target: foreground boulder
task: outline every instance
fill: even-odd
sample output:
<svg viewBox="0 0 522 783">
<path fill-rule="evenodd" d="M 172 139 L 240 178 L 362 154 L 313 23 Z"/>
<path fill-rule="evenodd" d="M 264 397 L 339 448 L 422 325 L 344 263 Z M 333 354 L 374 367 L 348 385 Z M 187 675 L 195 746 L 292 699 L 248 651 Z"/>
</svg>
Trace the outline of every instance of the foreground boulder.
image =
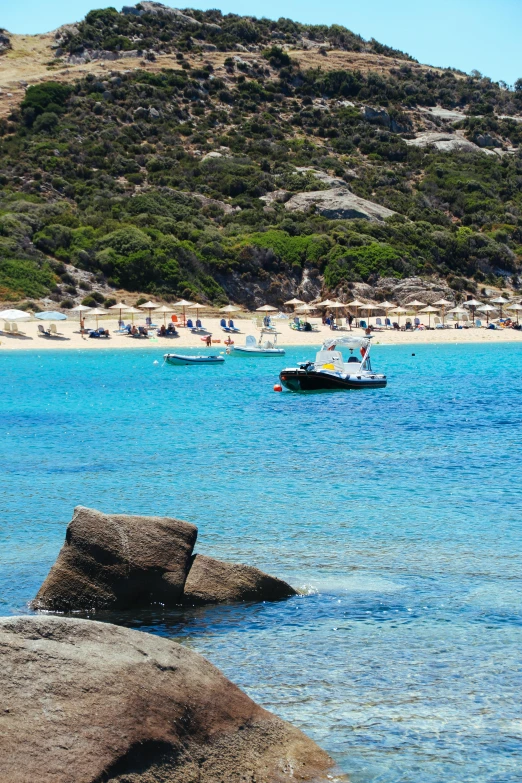
<svg viewBox="0 0 522 783">
<path fill-rule="evenodd" d="M 54 565 L 37 595 L 33 607 L 60 611 L 109 608 L 125 608 L 154 601 L 169 604 L 181 603 L 184 585 L 197 535 L 197 529 L 194 525 L 171 518 L 106 514 L 80 506 L 75 508 L 72 520 L 67 529 L 65 542 Z"/>
<path fill-rule="evenodd" d="M 256 568 L 248 566 L 221 561 L 199 554 L 194 557 L 185 585 L 184 594 L 184 600 L 189 603 L 215 603 L 249 601 L 278 600 L 296 595 L 296 591 L 284 581 L 268 575 Z"/>
<path fill-rule="evenodd" d="M 197 536 L 197 527 L 173 518 L 106 514 L 83 507 L 76 507 L 66 533 L 66 539 L 57 559 L 32 604 L 33 608 L 64 612 L 101 609 L 126 609 L 158 603 L 169 607 L 185 603 L 218 603 L 226 601 L 251 601 L 276 600 L 297 594 L 289 585 L 252 567 L 221 562 L 201 555 L 192 556 Z"/>
<path fill-rule="evenodd" d="M 329 756 L 297 729 L 258 706 L 205 659 L 189 649 L 168 640 L 137 631 L 91 621 L 40 616 L 0 619 L 0 690 L 3 699 L 0 714 L 0 780 L 4 783 L 212 783 L 283 783 L 287 781 L 332 781 L 327 774 L 333 763 Z"/>
</svg>

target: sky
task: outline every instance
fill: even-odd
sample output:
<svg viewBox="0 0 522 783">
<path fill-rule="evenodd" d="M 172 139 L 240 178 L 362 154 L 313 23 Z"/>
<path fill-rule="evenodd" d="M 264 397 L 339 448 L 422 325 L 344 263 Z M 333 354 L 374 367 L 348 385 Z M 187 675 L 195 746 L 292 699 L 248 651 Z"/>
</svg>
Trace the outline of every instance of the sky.
<svg viewBox="0 0 522 783">
<path fill-rule="evenodd" d="M 201 9 L 218 8 L 224 13 L 234 13 L 275 19 L 284 16 L 303 23 L 341 24 L 367 39 L 373 37 L 383 43 L 405 51 L 423 63 L 443 67 L 450 66 L 468 72 L 475 69 L 497 81 L 501 80 L 511 85 L 522 76 L 522 48 L 519 41 L 522 28 L 522 0 L 442 0 L 427 2 L 423 0 L 349 0 L 318 3 L 311 0 L 215 0 L 208 3 L 195 1 L 189 7 Z M 14 33 L 29 34 L 47 32 L 65 23 L 81 20 L 89 10 L 112 5 L 105 0 L 0 0 L 0 26 Z M 126 0 L 126 3 L 112 3 L 119 11 L 123 4 L 133 4 L 138 0 Z"/>
</svg>

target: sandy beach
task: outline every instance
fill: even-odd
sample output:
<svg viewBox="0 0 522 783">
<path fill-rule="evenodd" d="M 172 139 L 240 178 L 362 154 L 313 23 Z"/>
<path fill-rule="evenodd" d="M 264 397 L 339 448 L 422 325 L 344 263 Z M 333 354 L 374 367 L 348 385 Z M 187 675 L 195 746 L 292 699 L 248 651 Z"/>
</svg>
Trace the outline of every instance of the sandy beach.
<svg viewBox="0 0 522 783">
<path fill-rule="evenodd" d="M 118 324 L 116 318 L 99 318 L 99 325 L 110 331 L 110 339 L 93 339 L 81 334 L 77 317 L 66 321 L 57 322 L 56 326 L 60 334 L 55 337 L 45 337 L 38 332 L 38 325 L 43 323 L 34 319 L 17 323 L 20 335 L 8 334 L 3 329 L 0 333 L 0 352 L 27 350 L 74 350 L 139 349 L 148 348 L 174 352 L 182 348 L 207 348 L 201 336 L 192 334 L 188 328 L 178 327 L 179 338 L 158 338 L 155 329 L 151 330 L 148 338 L 133 338 L 125 334 L 117 333 Z M 494 330 L 483 328 L 454 329 L 450 328 L 403 332 L 390 329 L 374 333 L 374 344 L 390 345 L 405 344 L 450 343 L 454 344 L 477 343 L 522 342 L 522 333 L 512 329 Z M 299 332 L 290 328 L 290 321 L 276 319 L 279 346 L 316 346 L 332 335 L 332 331 L 318 321 L 314 322 L 318 330 L 311 332 Z M 259 321 L 253 317 L 237 317 L 233 320 L 242 333 L 230 337 L 237 344 L 244 344 L 246 336 L 250 334 L 260 337 Z M 228 336 L 221 328 L 219 318 L 204 317 L 203 324 L 212 334 L 213 347 L 219 350 L 225 350 Z M 363 329 L 354 328 L 353 334 L 363 335 Z"/>
</svg>

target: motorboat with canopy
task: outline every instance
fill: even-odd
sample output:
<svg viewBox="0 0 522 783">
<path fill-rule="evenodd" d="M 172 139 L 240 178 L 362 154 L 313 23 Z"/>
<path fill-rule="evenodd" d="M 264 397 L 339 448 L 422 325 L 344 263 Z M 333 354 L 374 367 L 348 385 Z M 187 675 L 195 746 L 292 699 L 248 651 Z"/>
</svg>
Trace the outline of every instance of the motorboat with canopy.
<svg viewBox="0 0 522 783">
<path fill-rule="evenodd" d="M 285 354 L 285 350 L 277 346 L 277 332 L 263 328 L 258 341 L 254 335 L 247 335 L 244 346 L 233 346 L 233 352 L 240 354 L 251 354 L 273 356 L 280 356 Z"/>
<path fill-rule="evenodd" d="M 387 386 L 387 379 L 385 375 L 376 373 L 372 368 L 370 358 L 371 336 L 360 337 L 346 335 L 327 339 L 318 352 L 314 361 L 299 364 L 297 367 L 283 369 L 279 376 L 282 385 L 292 391 L 310 391 L 344 389 L 383 388 Z M 338 348 L 342 346 L 351 350 L 347 362 Z"/>
</svg>

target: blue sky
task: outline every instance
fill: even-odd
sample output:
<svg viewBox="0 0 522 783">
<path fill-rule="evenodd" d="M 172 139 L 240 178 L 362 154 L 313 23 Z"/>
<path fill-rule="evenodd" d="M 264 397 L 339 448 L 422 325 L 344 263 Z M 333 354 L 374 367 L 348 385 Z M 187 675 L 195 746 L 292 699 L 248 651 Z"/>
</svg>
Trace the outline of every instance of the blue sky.
<svg viewBox="0 0 522 783">
<path fill-rule="evenodd" d="M 366 38 L 374 37 L 381 42 L 406 51 L 422 62 L 434 65 L 455 67 L 467 72 L 476 69 L 496 80 L 503 80 L 510 85 L 522 75 L 522 48 L 519 41 L 522 28 L 522 0 L 468 0 L 438 0 L 434 3 L 423 0 L 374 0 L 367 2 L 354 1 L 319 3 L 308 0 L 215 0 L 209 3 L 195 2 L 189 6 L 203 9 L 219 7 L 224 13 L 228 12 L 273 18 L 284 16 L 306 23 L 340 23 Z M 79 20 L 92 8 L 106 7 L 112 3 L 101 0 L 22 0 L 14 2 L 0 1 L 0 26 L 16 33 L 36 33 L 49 31 L 65 23 Z M 125 0 L 127 5 L 133 4 L 137 0 Z M 123 3 L 114 3 L 118 11 Z"/>
</svg>

